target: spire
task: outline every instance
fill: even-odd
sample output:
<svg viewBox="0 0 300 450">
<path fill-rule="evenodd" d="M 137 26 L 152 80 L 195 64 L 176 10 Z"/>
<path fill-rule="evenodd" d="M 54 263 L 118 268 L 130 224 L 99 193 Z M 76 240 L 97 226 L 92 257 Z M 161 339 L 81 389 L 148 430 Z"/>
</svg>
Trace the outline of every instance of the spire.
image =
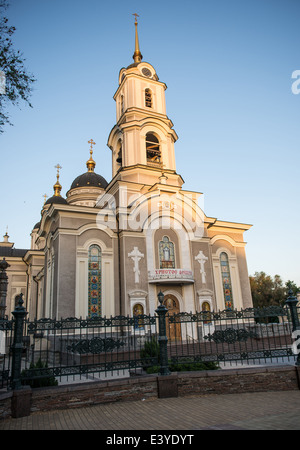
<svg viewBox="0 0 300 450">
<path fill-rule="evenodd" d="M 138 23 L 137 22 L 137 17 L 139 17 L 139 15 L 135 13 L 133 14 L 135 17 L 135 51 L 133 55 L 134 62 L 137 63 L 141 62 L 142 58 L 142 55 L 139 48 L 139 44 L 137 27 Z"/>
<path fill-rule="evenodd" d="M 57 169 L 57 180 L 54 186 L 53 185 L 54 191 L 54 196 L 60 197 L 61 195 L 60 196 L 60 192 L 62 188 L 62 187 L 59 182 L 59 171 L 62 167 L 58 164 L 54 167 Z"/>
<path fill-rule="evenodd" d="M 6 228 L 6 232 L 4 236 L 3 235 L 4 241 L 2 241 L 8 243 L 9 241 L 8 242 L 9 237 L 8 232 L 8 225 Z"/>
<path fill-rule="evenodd" d="M 96 144 L 93 140 L 94 139 L 90 139 L 88 142 L 90 145 L 90 157 L 86 164 L 88 169 L 88 172 L 94 172 L 95 166 L 96 164 L 92 157 L 93 151 L 93 145 L 97 145 Z"/>
</svg>

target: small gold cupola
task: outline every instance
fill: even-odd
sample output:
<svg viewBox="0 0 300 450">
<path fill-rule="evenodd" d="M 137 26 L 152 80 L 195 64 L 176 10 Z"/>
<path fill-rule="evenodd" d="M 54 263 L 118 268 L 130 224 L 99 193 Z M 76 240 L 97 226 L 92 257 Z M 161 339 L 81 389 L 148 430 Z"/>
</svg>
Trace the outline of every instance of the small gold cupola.
<svg viewBox="0 0 300 450">
<path fill-rule="evenodd" d="M 92 157 L 93 153 L 93 145 L 97 145 L 96 144 L 93 140 L 94 139 L 90 139 L 88 142 L 90 145 L 90 157 L 89 159 L 86 163 L 88 170 L 88 172 L 94 172 L 95 166 L 96 166 L 96 162 L 94 161 Z"/>
<path fill-rule="evenodd" d="M 54 167 L 57 169 L 57 180 L 53 187 L 54 189 L 54 196 L 62 197 L 61 196 L 61 194 L 60 194 L 62 187 L 60 183 L 59 182 L 59 175 L 60 177 L 59 170 L 63 168 L 58 164 Z"/>
<path fill-rule="evenodd" d="M 65 199 L 61 196 L 61 193 L 62 187 L 59 181 L 60 174 L 59 172 L 62 167 L 58 164 L 55 166 L 53 166 L 57 169 L 57 173 L 56 175 L 57 179 L 55 184 L 53 185 L 54 193 L 52 197 L 48 198 L 48 200 L 46 200 L 46 196 L 45 195 L 45 200 L 47 201 L 44 202 L 43 209 L 48 206 L 47 205 L 55 203 L 65 204 L 67 203 Z"/>
</svg>

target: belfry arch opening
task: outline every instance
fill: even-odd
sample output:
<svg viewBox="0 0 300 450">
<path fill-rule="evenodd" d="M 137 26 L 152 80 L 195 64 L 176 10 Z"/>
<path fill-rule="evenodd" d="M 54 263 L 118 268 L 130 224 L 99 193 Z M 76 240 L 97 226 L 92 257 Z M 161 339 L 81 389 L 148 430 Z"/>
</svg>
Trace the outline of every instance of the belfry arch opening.
<svg viewBox="0 0 300 450">
<path fill-rule="evenodd" d="M 116 156 L 116 161 L 118 165 L 122 166 L 122 142 L 120 139 L 118 142 L 116 154 L 117 158 Z"/>
<path fill-rule="evenodd" d="M 159 140 L 155 134 L 151 132 L 150 132 L 146 134 L 146 148 L 147 164 L 152 164 L 156 165 L 161 163 L 161 155 L 160 144 Z"/>
<path fill-rule="evenodd" d="M 150 89 L 148 88 L 146 89 L 145 90 L 145 106 L 149 108 L 152 108 L 153 104 L 152 106 L 152 93 Z"/>
</svg>

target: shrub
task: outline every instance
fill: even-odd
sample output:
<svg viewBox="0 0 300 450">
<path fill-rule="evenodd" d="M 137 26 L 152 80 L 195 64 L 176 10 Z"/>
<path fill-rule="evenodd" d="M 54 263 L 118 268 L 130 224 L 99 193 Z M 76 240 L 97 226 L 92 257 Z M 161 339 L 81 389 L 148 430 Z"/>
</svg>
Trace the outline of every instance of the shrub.
<svg viewBox="0 0 300 450">
<path fill-rule="evenodd" d="M 23 370 L 20 377 L 27 377 L 32 375 L 31 380 L 30 378 L 22 381 L 22 385 L 29 385 L 33 388 L 43 387 L 50 386 L 57 386 L 58 382 L 55 377 L 51 375 L 51 370 L 44 370 L 48 367 L 47 363 L 43 363 L 40 358 L 35 364 L 31 363 L 29 370 Z"/>
<path fill-rule="evenodd" d="M 219 365 L 217 363 L 213 362 L 188 362 L 176 363 L 172 363 L 172 361 L 169 361 L 169 368 L 171 372 L 195 371 L 212 370 L 217 370 L 219 369 Z M 147 374 L 159 373 L 160 368 L 159 364 L 155 366 L 152 366 L 145 369 Z"/>
<path fill-rule="evenodd" d="M 156 339 L 152 338 L 152 339 L 144 344 L 144 348 L 141 350 L 140 355 L 143 362 L 143 368 L 147 374 L 158 373 L 160 369 L 159 362 L 160 364 L 160 357 L 159 344 Z M 214 362 L 208 362 L 196 361 L 192 358 L 186 358 L 180 362 L 175 362 L 169 359 L 169 368 L 171 372 L 190 371 L 211 370 L 215 370 L 219 369 L 219 365 Z"/>
<path fill-rule="evenodd" d="M 145 342 L 144 347 L 140 352 L 140 356 L 143 361 L 143 369 L 145 370 L 154 364 L 159 364 L 160 360 L 159 345 L 155 338 L 153 338 L 149 341 Z"/>
</svg>

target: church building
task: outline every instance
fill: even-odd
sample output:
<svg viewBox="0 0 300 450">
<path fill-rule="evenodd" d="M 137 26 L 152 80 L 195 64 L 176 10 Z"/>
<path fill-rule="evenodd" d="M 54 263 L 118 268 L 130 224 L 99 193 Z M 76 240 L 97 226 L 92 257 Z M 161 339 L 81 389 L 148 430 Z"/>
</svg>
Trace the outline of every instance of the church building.
<svg viewBox="0 0 300 450">
<path fill-rule="evenodd" d="M 15 296 L 22 292 L 30 319 L 41 318 L 91 317 L 117 315 L 153 314 L 158 305 L 157 295 L 161 291 L 164 295 L 164 303 L 171 312 L 194 312 L 204 310 L 244 309 L 252 306 L 252 301 L 246 260 L 244 234 L 251 226 L 206 216 L 198 204 L 202 193 L 183 190 L 184 182 L 176 168 L 175 145 L 178 137 L 166 112 L 165 92 L 166 84 L 160 80 L 153 65 L 143 61 L 138 38 L 137 22 L 135 20 L 135 48 L 132 64 L 120 70 L 117 89 L 113 97 L 116 104 L 116 123 L 109 134 L 107 144 L 111 152 L 112 166 L 112 179 L 107 181 L 97 173 L 93 139 L 88 141 L 86 171 L 75 178 L 64 198 L 61 194 L 60 168 L 57 164 L 57 176 L 53 196 L 45 200 L 40 219 L 31 232 L 31 249 L 16 249 L 6 234 L 0 245 L 0 258 L 4 257 L 10 266 L 7 270 L 8 277 L 7 316 L 14 309 Z"/>
</svg>

